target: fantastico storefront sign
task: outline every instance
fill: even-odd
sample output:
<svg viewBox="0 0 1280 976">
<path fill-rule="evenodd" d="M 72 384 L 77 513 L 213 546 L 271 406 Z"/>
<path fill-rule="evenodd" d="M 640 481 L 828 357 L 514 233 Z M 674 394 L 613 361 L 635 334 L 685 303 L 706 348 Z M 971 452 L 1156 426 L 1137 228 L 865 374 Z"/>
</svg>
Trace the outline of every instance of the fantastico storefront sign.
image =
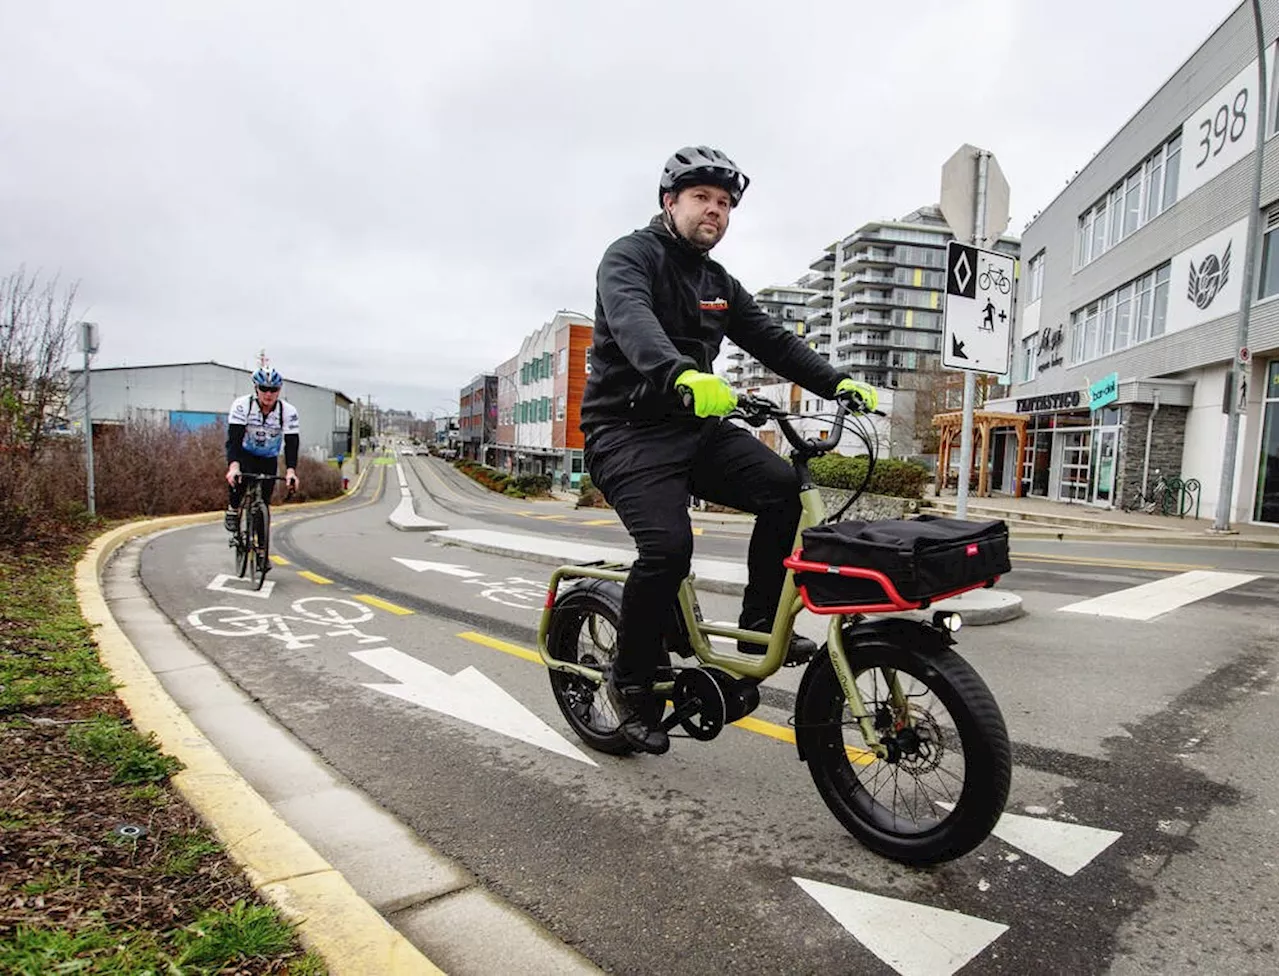
<svg viewBox="0 0 1280 976">
<path fill-rule="evenodd" d="M 1036 396 L 1016 399 L 1016 410 L 1020 413 L 1030 413 L 1067 410 L 1072 410 L 1080 407 L 1082 396 L 1079 390 L 1060 393 Z"/>
</svg>

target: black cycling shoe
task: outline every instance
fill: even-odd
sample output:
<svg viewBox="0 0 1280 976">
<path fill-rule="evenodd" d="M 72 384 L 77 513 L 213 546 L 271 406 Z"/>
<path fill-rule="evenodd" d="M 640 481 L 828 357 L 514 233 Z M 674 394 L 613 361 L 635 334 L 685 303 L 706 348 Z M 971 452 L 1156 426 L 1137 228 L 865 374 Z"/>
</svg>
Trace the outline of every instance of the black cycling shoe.
<svg viewBox="0 0 1280 976">
<path fill-rule="evenodd" d="M 658 711 L 651 689 L 637 685 L 617 687 L 610 678 L 605 684 L 606 693 L 619 719 L 619 731 L 630 745 L 637 750 L 656 755 L 666 754 L 671 744 L 666 730 L 661 727 Z"/>
<path fill-rule="evenodd" d="M 814 641 L 793 632 L 791 637 L 785 662 L 785 666 L 793 667 L 807 663 L 817 653 L 818 647 Z M 745 641 L 738 641 L 738 651 L 749 655 L 762 656 L 767 652 L 767 645 L 753 643 Z M 769 623 L 765 621 L 759 621 L 754 626 L 740 625 L 745 629 L 764 632 L 770 629 Z"/>
</svg>

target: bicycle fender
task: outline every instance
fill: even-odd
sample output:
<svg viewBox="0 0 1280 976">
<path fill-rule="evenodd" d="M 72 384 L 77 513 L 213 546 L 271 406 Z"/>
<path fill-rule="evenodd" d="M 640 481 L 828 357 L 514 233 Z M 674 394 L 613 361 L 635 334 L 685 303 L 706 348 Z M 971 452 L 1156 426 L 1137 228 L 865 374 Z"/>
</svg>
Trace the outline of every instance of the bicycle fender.
<svg viewBox="0 0 1280 976">
<path fill-rule="evenodd" d="M 842 632 L 844 651 L 856 668 L 858 645 L 865 641 L 908 644 L 927 654 L 941 654 L 954 641 L 926 622 L 899 617 L 875 618 L 845 624 Z M 805 761 L 806 750 L 816 733 L 810 726 L 810 713 L 813 691 L 813 685 L 820 668 L 829 666 L 830 650 L 828 644 L 824 643 L 804 672 L 795 699 L 796 746 L 799 760 Z"/>
</svg>

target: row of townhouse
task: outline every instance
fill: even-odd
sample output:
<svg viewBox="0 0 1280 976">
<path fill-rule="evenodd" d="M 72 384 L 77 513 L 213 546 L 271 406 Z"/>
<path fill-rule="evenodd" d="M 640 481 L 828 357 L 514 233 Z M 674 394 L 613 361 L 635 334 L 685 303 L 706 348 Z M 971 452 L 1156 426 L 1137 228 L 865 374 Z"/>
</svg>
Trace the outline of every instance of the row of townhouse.
<svg viewBox="0 0 1280 976">
<path fill-rule="evenodd" d="M 594 322 L 589 316 L 561 309 L 546 323 L 523 339 L 519 351 L 490 372 L 476 376 L 459 393 L 459 435 L 462 455 L 514 474 L 546 474 L 559 486 L 577 487 L 583 473 L 583 436 L 579 428 L 581 400 L 590 368 L 588 354 Z"/>
</svg>

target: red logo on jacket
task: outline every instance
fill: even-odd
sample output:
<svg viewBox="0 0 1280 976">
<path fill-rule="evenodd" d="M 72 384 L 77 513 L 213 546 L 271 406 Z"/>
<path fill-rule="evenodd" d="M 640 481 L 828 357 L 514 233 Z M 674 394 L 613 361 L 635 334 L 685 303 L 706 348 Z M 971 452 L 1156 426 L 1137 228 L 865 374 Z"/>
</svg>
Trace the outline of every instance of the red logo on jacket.
<svg viewBox="0 0 1280 976">
<path fill-rule="evenodd" d="M 708 300 L 704 299 L 699 302 L 701 311 L 721 311 L 728 310 L 729 306 L 728 301 L 720 297 Z"/>
</svg>

